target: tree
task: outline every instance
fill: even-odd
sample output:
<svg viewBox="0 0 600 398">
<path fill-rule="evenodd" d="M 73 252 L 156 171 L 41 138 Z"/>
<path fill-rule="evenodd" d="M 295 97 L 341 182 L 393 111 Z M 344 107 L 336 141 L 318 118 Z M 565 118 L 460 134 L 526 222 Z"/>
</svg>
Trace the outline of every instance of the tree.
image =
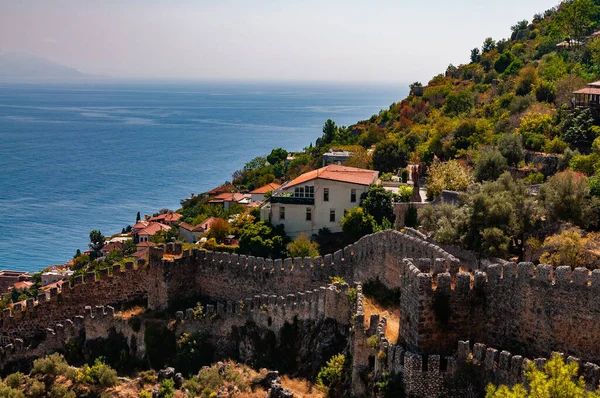
<svg viewBox="0 0 600 398">
<path fill-rule="evenodd" d="M 328 119 L 325 123 L 322 129 L 323 134 L 321 139 L 320 144 L 328 144 L 334 141 L 336 133 L 336 125 L 334 121 L 330 119 Z"/>
<path fill-rule="evenodd" d="M 566 112 L 562 121 L 559 127 L 561 131 L 561 139 L 566 142 L 573 145 L 584 144 L 590 144 L 594 138 L 592 127 L 594 124 L 594 118 L 589 108 L 581 109 L 577 108 L 572 111 Z"/>
<path fill-rule="evenodd" d="M 527 28 L 529 24 L 527 20 L 523 20 L 518 22 L 514 25 L 511 28 L 512 33 L 511 38 L 511 40 L 520 40 L 524 38 L 524 32 Z"/>
<path fill-rule="evenodd" d="M 390 224 L 395 222 L 395 218 L 393 208 L 393 196 L 392 192 L 387 190 L 381 185 L 372 185 L 368 191 L 361 196 L 361 205 L 366 212 L 372 216 L 378 224 L 381 224 L 385 218 Z"/>
<path fill-rule="evenodd" d="M 267 156 L 267 160 L 271 165 L 275 165 L 281 163 L 281 162 L 286 160 L 288 153 L 287 151 L 281 148 L 276 148 L 271 151 L 271 153 Z"/>
<path fill-rule="evenodd" d="M 493 149 L 481 151 L 475 164 L 474 171 L 474 176 L 477 181 L 495 181 L 507 168 L 507 161 L 499 150 Z"/>
<path fill-rule="evenodd" d="M 556 21 L 562 29 L 564 34 L 574 39 L 579 40 L 586 34 L 593 25 L 598 13 L 598 8 L 592 0 L 567 0 L 562 3 L 559 11 L 556 17 Z"/>
<path fill-rule="evenodd" d="M 374 169 L 384 173 L 387 172 L 393 172 L 408 165 L 409 151 L 405 145 L 401 145 L 396 139 L 387 139 L 377 144 L 372 159 Z"/>
<path fill-rule="evenodd" d="M 346 242 L 355 242 L 363 236 L 373 233 L 375 221 L 373 217 L 365 212 L 362 207 L 357 207 L 352 209 L 345 214 L 341 221 L 341 225 L 344 236 Z"/>
<path fill-rule="evenodd" d="M 90 241 L 89 246 L 91 250 L 97 253 L 104 247 L 105 239 L 105 238 L 99 230 L 92 230 L 89 235 L 89 237 Z"/>
<path fill-rule="evenodd" d="M 444 114 L 456 116 L 462 113 L 468 112 L 473 108 L 474 104 L 474 100 L 473 95 L 469 90 L 463 90 L 458 92 L 453 92 L 449 94 L 446 99 L 446 103 L 444 107 Z"/>
<path fill-rule="evenodd" d="M 551 221 L 561 220 L 566 221 L 570 221 L 580 226 L 584 226 L 590 221 L 586 219 L 589 213 L 588 198 L 590 191 L 589 184 L 587 178 L 581 174 L 569 170 L 558 173 L 550 178 L 546 184 L 540 190 L 539 197 L 546 210 Z"/>
<path fill-rule="evenodd" d="M 567 397 L 598 398 L 600 395 L 598 391 L 592 392 L 585 390 L 585 382 L 582 376 L 579 376 L 579 367 L 577 361 L 572 361 L 566 364 L 560 354 L 554 353 L 551 359 L 544 364 L 543 370 L 539 370 L 532 361 L 528 365 L 525 374 L 529 391 L 523 384 L 518 384 L 511 388 L 505 385 L 497 386 L 489 384 L 486 389 L 486 398 L 560 398 Z"/>
<path fill-rule="evenodd" d="M 515 58 L 513 54 L 509 51 L 507 50 L 502 53 L 497 59 L 494 64 L 494 69 L 499 73 L 503 73 L 510 65 L 513 62 Z"/>
<path fill-rule="evenodd" d="M 427 181 L 426 179 L 427 195 L 428 200 L 432 200 L 439 196 L 443 190 L 460 191 L 466 191 L 469 186 L 473 183 L 473 178 L 470 172 L 457 161 L 455 160 L 451 160 L 447 162 L 442 162 L 436 161 L 429 167 Z"/>
<path fill-rule="evenodd" d="M 489 37 L 485 39 L 482 48 L 482 53 L 486 53 L 491 51 L 495 49 L 496 47 L 496 42 L 490 37 Z"/>
<path fill-rule="evenodd" d="M 543 102 L 554 103 L 556 96 L 556 87 L 554 83 L 545 80 L 541 80 L 535 88 L 535 92 L 536 98 L 539 102 Z"/>
<path fill-rule="evenodd" d="M 536 85 L 538 78 L 537 69 L 532 65 L 524 68 L 519 72 L 519 76 L 516 90 L 516 94 L 522 96 L 529 94 Z"/>
<path fill-rule="evenodd" d="M 136 223 L 140 221 L 141 220 L 141 216 L 139 211 L 138 210 L 136 217 Z"/>
<path fill-rule="evenodd" d="M 258 156 L 246 163 L 243 170 L 247 172 L 248 172 L 262 168 L 266 166 L 267 166 L 267 161 L 266 157 L 262 156 Z"/>
<path fill-rule="evenodd" d="M 282 258 L 287 244 L 289 240 L 285 233 L 282 225 L 275 228 L 261 220 L 260 222 L 246 225 L 241 231 L 239 242 L 239 253 L 261 257 Z"/>
<path fill-rule="evenodd" d="M 231 226 L 227 220 L 218 218 L 211 223 L 210 229 L 208 233 L 208 238 L 214 238 L 218 243 L 222 243 L 226 237 L 230 234 L 231 230 Z"/>
<path fill-rule="evenodd" d="M 480 58 L 480 52 L 479 48 L 474 48 L 471 50 L 471 54 L 470 57 L 471 63 L 475 63 L 479 62 Z"/>
<path fill-rule="evenodd" d="M 544 241 L 541 249 L 543 253 L 540 258 L 540 263 L 556 266 L 570 266 L 573 268 L 580 267 L 595 268 L 594 264 L 598 259 L 597 252 L 600 247 L 598 244 L 598 235 L 593 233 L 588 236 L 584 236 L 579 228 L 569 228 L 558 234 L 547 237 Z"/>
<path fill-rule="evenodd" d="M 510 165 L 516 166 L 524 157 L 524 153 L 522 141 L 521 136 L 514 134 L 504 134 L 498 142 L 498 148 L 500 152 L 506 159 Z"/>
<path fill-rule="evenodd" d="M 309 239 L 307 234 L 302 233 L 292 242 L 288 243 L 287 247 L 288 257 L 315 257 L 319 256 L 319 245 Z"/>
</svg>

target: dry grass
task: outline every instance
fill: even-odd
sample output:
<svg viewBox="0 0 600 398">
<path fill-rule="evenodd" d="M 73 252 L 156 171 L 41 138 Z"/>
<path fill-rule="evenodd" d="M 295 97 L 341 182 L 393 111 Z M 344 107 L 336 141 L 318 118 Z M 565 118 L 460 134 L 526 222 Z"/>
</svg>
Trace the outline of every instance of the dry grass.
<svg viewBox="0 0 600 398">
<path fill-rule="evenodd" d="M 294 397 L 307 398 L 323 398 L 327 396 L 326 392 L 320 389 L 315 385 L 304 379 L 291 379 L 287 376 L 281 376 L 282 387 L 290 389 L 293 393 Z"/>
<path fill-rule="evenodd" d="M 373 300 L 367 297 L 365 297 L 363 301 L 363 309 L 365 317 L 365 328 L 369 327 L 370 316 L 373 314 L 380 314 L 380 317 L 386 317 L 387 320 L 386 337 L 391 344 L 396 344 L 398 340 L 399 334 L 400 319 L 399 318 L 399 310 L 394 310 L 382 307 Z"/>
</svg>

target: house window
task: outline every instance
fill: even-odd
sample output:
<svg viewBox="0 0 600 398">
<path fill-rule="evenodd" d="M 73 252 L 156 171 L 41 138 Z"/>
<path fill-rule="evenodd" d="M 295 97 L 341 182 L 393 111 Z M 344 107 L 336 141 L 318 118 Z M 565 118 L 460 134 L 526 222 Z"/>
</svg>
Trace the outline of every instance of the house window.
<svg viewBox="0 0 600 398">
<path fill-rule="evenodd" d="M 285 207 L 280 207 L 279 210 L 279 219 L 281 220 L 285 220 Z"/>
<path fill-rule="evenodd" d="M 298 198 L 304 198 L 305 196 L 305 191 L 304 187 L 296 187 L 295 190 L 294 196 Z"/>
<path fill-rule="evenodd" d="M 305 196 L 308 198 L 314 198 L 314 186 L 306 186 L 305 189 Z"/>
<path fill-rule="evenodd" d="M 335 209 L 330 209 L 330 222 L 335 222 Z"/>
<path fill-rule="evenodd" d="M 312 221 L 312 209 L 310 208 L 306 208 L 306 221 Z"/>
<path fill-rule="evenodd" d="M 324 202 L 328 202 L 329 200 L 329 188 L 324 188 L 323 195 L 323 200 Z"/>
<path fill-rule="evenodd" d="M 351 189 L 351 196 L 350 201 L 353 203 L 357 202 L 356 201 L 356 189 Z"/>
</svg>

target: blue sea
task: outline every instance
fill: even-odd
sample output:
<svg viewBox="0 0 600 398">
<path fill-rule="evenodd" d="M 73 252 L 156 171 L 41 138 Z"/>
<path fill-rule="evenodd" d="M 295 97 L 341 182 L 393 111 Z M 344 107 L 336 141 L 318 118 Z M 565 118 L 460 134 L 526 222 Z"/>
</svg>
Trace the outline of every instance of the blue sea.
<svg viewBox="0 0 600 398">
<path fill-rule="evenodd" d="M 34 85 L 0 83 L 0 269 L 36 271 L 54 264 L 61 264 L 71 259 L 77 249 L 87 249 L 89 230 L 100 229 L 104 235 L 110 235 L 135 222 L 136 213 L 150 214 L 163 208 L 178 209 L 182 199 L 220 185 L 252 158 L 269 153 L 273 147 L 282 147 L 292 151 L 301 150 L 320 136 L 323 123 L 330 118 L 340 125 L 349 125 L 367 118 L 406 96 L 408 89 L 403 86 L 229 83 L 139 83 L 93 83 Z"/>
</svg>

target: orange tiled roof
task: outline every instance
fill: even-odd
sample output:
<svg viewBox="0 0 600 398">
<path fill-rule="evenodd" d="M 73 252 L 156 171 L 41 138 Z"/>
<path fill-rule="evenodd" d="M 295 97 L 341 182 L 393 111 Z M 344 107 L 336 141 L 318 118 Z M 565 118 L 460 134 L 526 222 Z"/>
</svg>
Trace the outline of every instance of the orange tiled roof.
<svg viewBox="0 0 600 398">
<path fill-rule="evenodd" d="M 170 226 L 159 223 L 152 223 L 142 230 L 138 232 L 138 235 L 148 235 L 152 236 L 159 232 L 160 231 L 164 230 L 168 231 L 172 228 Z"/>
<path fill-rule="evenodd" d="M 250 192 L 250 194 L 264 194 L 270 191 L 273 191 L 280 187 L 280 184 L 272 183 L 265 185 Z"/>
<path fill-rule="evenodd" d="M 150 218 L 149 221 L 152 222 L 176 222 L 180 220 L 183 216 L 181 214 L 177 213 L 167 213 L 165 214 L 161 214 L 155 217 Z"/>
<path fill-rule="evenodd" d="M 13 287 L 16 289 L 23 289 L 28 290 L 34 284 L 33 282 L 25 281 L 20 281 L 15 283 L 14 283 Z"/>
<path fill-rule="evenodd" d="M 211 202 L 219 202 L 223 201 L 232 202 L 238 202 L 246 198 L 247 197 L 243 194 L 239 193 L 223 193 L 211 199 Z"/>
<path fill-rule="evenodd" d="M 215 221 L 220 220 L 220 218 L 215 217 L 211 217 L 199 224 L 201 226 L 206 230 L 210 229 Z"/>
<path fill-rule="evenodd" d="M 323 179 L 351 183 L 361 185 L 369 185 L 376 181 L 378 175 L 378 171 L 335 165 L 328 165 L 328 166 L 315 170 L 306 173 L 289 182 L 284 188 L 289 188 L 316 179 Z"/>
<path fill-rule="evenodd" d="M 201 224 L 196 226 L 194 226 L 185 222 L 181 222 L 179 225 L 180 228 L 183 228 L 189 231 L 194 232 L 203 232 L 204 230 Z"/>
</svg>

